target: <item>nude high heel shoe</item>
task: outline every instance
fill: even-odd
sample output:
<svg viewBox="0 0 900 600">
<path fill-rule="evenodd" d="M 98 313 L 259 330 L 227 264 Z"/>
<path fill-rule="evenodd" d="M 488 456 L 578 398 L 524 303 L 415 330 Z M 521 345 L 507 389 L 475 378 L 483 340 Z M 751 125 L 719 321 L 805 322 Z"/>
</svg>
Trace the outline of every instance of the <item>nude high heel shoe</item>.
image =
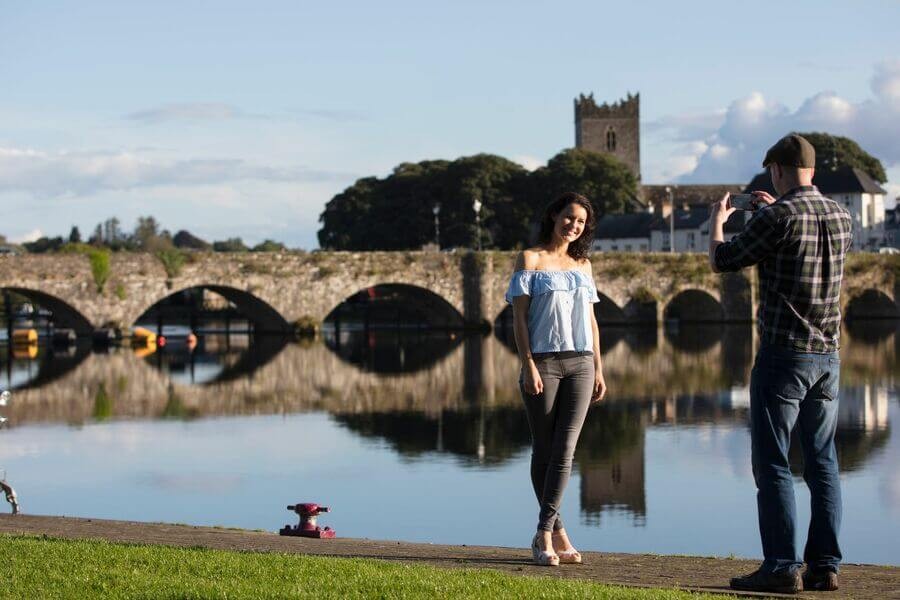
<svg viewBox="0 0 900 600">
<path fill-rule="evenodd" d="M 534 537 L 532 543 L 533 561 L 536 565 L 543 566 L 559 566 L 560 562 L 559 556 L 552 552 L 540 549 L 538 544 L 540 533 L 539 531 Z"/>
</svg>

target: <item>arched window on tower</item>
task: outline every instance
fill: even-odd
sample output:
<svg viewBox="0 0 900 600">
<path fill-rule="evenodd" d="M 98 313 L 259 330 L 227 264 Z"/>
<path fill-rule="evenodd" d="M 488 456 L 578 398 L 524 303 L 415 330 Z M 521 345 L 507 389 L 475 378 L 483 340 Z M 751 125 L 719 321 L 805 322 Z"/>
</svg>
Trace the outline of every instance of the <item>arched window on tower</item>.
<svg viewBox="0 0 900 600">
<path fill-rule="evenodd" d="M 606 140 L 607 150 L 610 152 L 615 152 L 616 148 L 616 135 L 615 131 L 610 127 L 607 131 Z"/>
</svg>

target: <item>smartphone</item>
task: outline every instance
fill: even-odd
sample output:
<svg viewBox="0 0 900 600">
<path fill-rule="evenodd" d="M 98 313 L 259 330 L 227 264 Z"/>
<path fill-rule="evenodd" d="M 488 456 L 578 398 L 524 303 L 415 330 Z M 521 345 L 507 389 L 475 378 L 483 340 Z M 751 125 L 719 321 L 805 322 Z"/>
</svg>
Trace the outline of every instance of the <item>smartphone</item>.
<svg viewBox="0 0 900 600">
<path fill-rule="evenodd" d="M 729 202 L 730 206 L 738 210 L 753 211 L 758 208 L 758 199 L 752 194 L 732 194 L 729 198 Z"/>
</svg>

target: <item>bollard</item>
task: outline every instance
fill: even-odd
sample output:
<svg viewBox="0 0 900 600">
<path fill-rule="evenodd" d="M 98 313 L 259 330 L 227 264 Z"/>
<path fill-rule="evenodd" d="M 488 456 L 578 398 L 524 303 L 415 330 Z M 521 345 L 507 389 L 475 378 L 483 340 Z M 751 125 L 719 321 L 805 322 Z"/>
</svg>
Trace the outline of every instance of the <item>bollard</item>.
<svg viewBox="0 0 900 600">
<path fill-rule="evenodd" d="M 283 536 L 294 536 L 324 539 L 335 538 L 335 531 L 329 527 L 322 528 L 316 525 L 317 516 L 322 513 L 331 511 L 328 507 L 324 507 L 314 503 L 297 503 L 299 504 L 287 506 L 287 510 L 294 512 L 298 515 L 300 520 L 298 525 L 294 526 L 288 525 L 279 530 L 279 534 Z"/>
</svg>

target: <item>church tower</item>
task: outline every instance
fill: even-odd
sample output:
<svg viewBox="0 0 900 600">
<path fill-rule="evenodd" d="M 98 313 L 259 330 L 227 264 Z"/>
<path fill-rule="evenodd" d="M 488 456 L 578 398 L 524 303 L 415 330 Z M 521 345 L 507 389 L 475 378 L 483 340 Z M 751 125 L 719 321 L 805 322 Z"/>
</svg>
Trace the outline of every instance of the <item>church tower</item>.
<svg viewBox="0 0 900 600">
<path fill-rule="evenodd" d="M 626 98 L 616 103 L 597 105 L 592 94 L 586 96 L 582 94 L 574 100 L 575 115 L 576 147 L 613 155 L 629 167 L 640 182 L 640 159 L 639 94 L 633 95 L 629 93 Z"/>
</svg>

